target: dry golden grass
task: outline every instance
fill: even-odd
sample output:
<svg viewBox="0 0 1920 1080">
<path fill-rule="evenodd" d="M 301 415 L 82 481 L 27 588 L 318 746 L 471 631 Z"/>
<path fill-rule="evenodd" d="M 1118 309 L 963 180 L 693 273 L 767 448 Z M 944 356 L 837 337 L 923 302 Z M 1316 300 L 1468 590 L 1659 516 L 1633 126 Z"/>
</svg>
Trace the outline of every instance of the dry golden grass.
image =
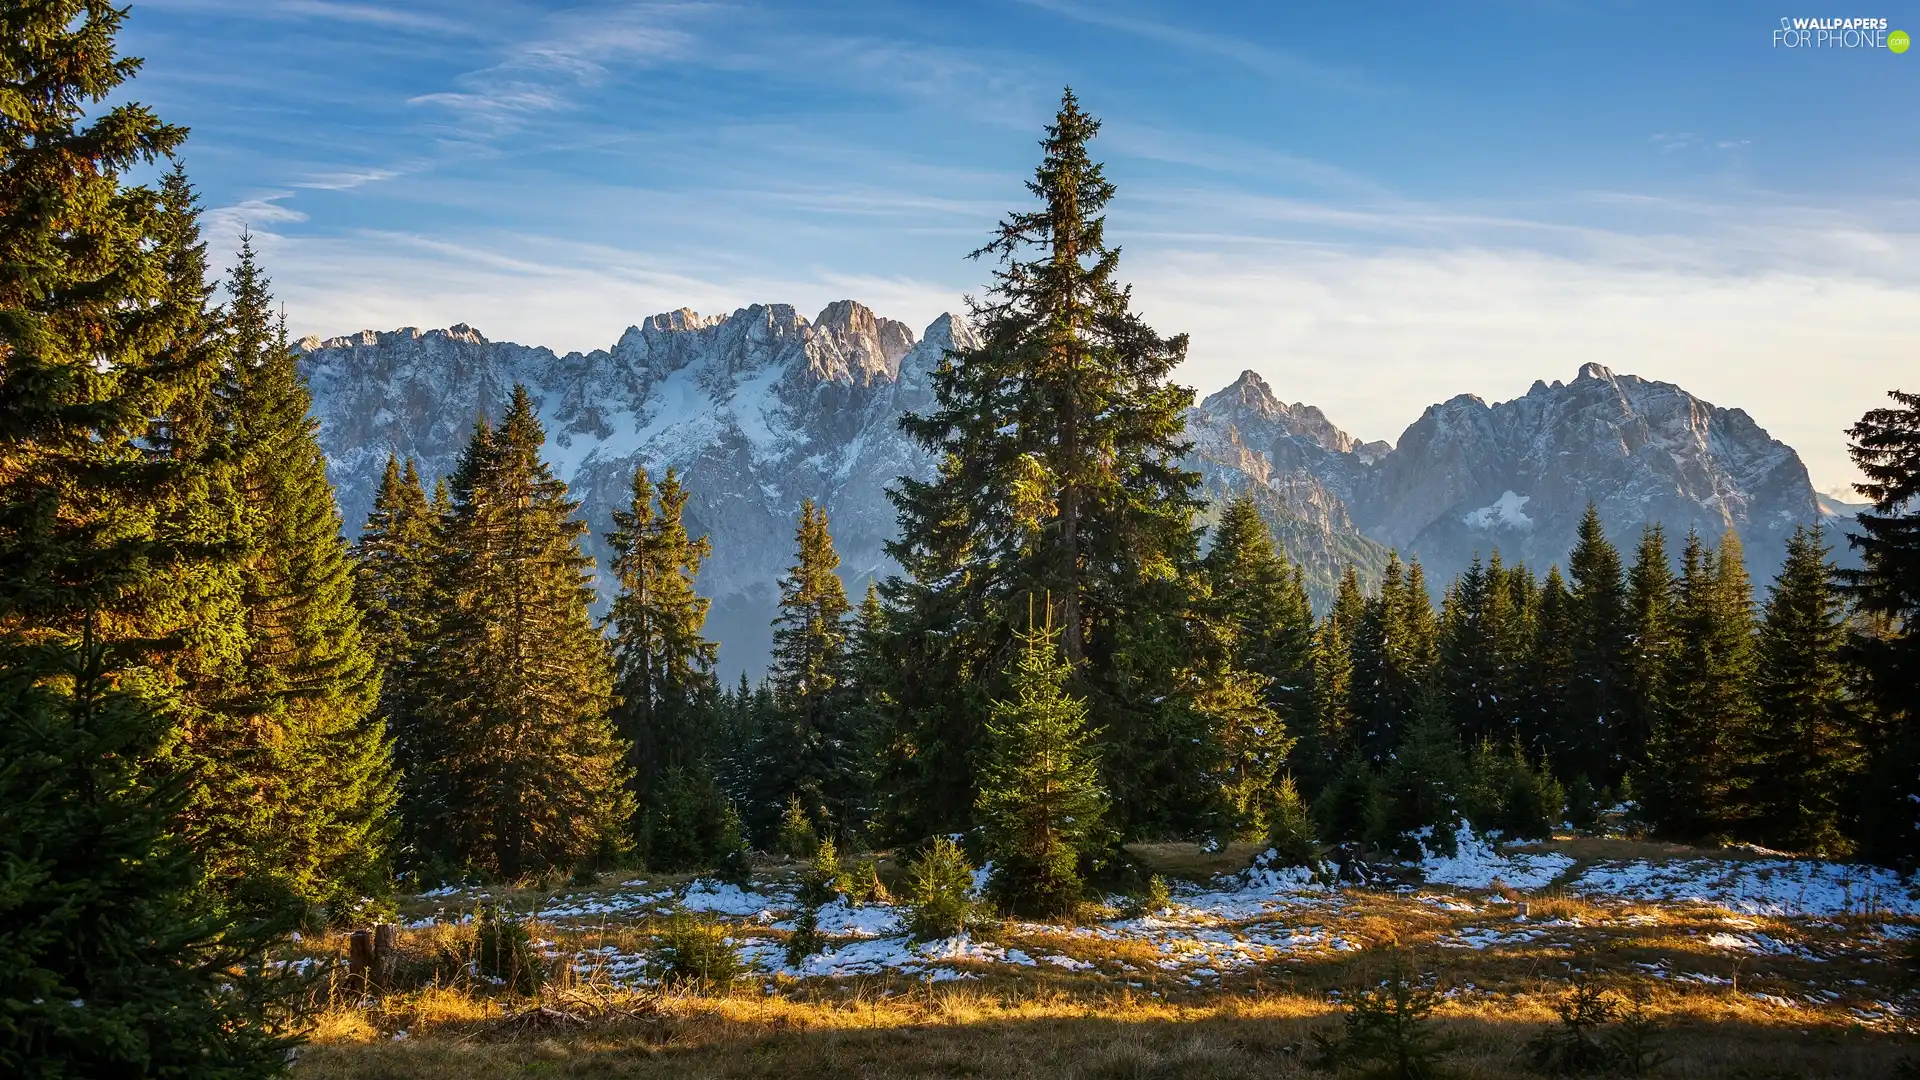
<svg viewBox="0 0 1920 1080">
<path fill-rule="evenodd" d="M 1323 1000 L 1282 993 L 1220 996 L 1204 1003 L 1174 1004 L 1133 995 L 1040 993 L 1029 996 L 983 987 L 889 990 L 876 981 L 840 994 L 788 997 L 637 997 L 632 1012 L 582 1029 L 499 1038 L 500 1012 L 459 1015 L 396 1007 L 356 1026 L 335 1020 L 303 1054 L 296 1077 L 441 1080 L 539 1075 L 591 1078 L 899 1077 L 1114 1078 L 1156 1077 L 1231 1080 L 1309 1075 L 1305 1061 L 1313 1032 L 1330 1030 L 1336 1020 Z M 1895 1039 L 1835 1026 L 1809 1031 L 1762 1009 L 1668 993 L 1657 996 L 1651 1007 L 1670 1028 L 1664 1042 L 1675 1061 L 1667 1074 L 1698 1077 L 1886 1078 L 1906 1051 Z M 1554 995 L 1448 1005 L 1438 1022 L 1463 1043 L 1450 1062 L 1466 1077 L 1526 1076 L 1524 1044 L 1553 1020 Z"/>
<path fill-rule="evenodd" d="M 1199 844 L 1190 842 L 1158 842 L 1124 844 L 1124 850 L 1138 860 L 1149 871 L 1170 878 L 1202 880 L 1216 874 L 1236 871 L 1246 867 L 1268 846 L 1263 843 L 1231 843 L 1216 851 L 1208 851 Z"/>
<path fill-rule="evenodd" d="M 1196 986 L 1158 965 L 1166 956 L 1153 941 L 1013 922 L 980 934 L 1034 955 L 1064 955 L 1097 965 L 1093 972 L 955 963 L 972 981 L 934 984 L 899 974 L 831 980 L 757 976 L 738 981 L 730 994 L 698 995 L 618 988 L 602 971 L 562 969 L 535 1000 L 497 997 L 470 978 L 362 999 L 344 993 L 318 1016 L 295 1074 L 297 1080 L 492 1080 L 505 1077 L 666 1078 L 830 1077 L 836 1080 L 906 1077 L 1231 1080 L 1320 1075 L 1305 1063 L 1312 1036 L 1339 1023 L 1328 993 L 1384 977 L 1390 946 L 1405 950 L 1450 995 L 1437 1020 L 1463 1043 L 1450 1062 L 1463 1078 L 1528 1077 L 1526 1042 L 1552 1025 L 1575 966 L 1618 993 L 1647 993 L 1672 1062 L 1657 1075 L 1721 1080 L 1884 1078 L 1920 1045 L 1855 1013 L 1906 992 L 1897 973 L 1905 945 L 1864 920 L 1741 919 L 1709 907 L 1598 902 L 1549 890 L 1529 895 L 1529 919 L 1517 922 L 1511 907 L 1457 894 L 1445 906 L 1419 894 L 1357 893 L 1281 917 L 1286 926 L 1317 926 L 1358 949 L 1298 949 Z M 650 948 L 650 918 L 538 922 L 531 931 L 567 954 L 609 946 L 631 956 Z M 1136 844 L 1135 855 L 1163 874 L 1195 877 L 1244 864 L 1254 851 Z M 435 926 L 401 932 L 399 946 L 411 956 L 469 948 L 471 928 Z M 1581 859 L 1657 857 L 1664 847 L 1623 840 L 1555 845 Z M 1821 956 L 1751 955 L 1712 944 L 1718 933 L 1761 934 Z M 521 906 L 593 889 L 562 887 L 494 894 Z M 307 942 L 312 952 L 339 954 L 345 939 Z M 472 910 L 471 895 L 437 902 L 448 910 Z M 779 938 L 774 929 L 742 927 L 734 935 Z M 1475 935 L 1498 939 L 1494 946 L 1452 947 Z M 649 889 L 685 880 L 650 876 Z"/>
</svg>

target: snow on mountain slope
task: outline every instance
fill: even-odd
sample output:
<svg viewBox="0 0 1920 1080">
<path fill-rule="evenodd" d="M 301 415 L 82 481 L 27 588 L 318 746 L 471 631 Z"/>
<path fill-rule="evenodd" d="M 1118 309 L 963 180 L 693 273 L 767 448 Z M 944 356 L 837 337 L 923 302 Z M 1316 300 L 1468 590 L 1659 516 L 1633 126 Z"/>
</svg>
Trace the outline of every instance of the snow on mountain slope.
<svg viewBox="0 0 1920 1080">
<path fill-rule="evenodd" d="M 931 405 L 929 375 L 948 350 L 977 344 L 965 322 L 944 314 L 921 335 L 852 301 L 839 301 L 810 321 L 786 305 L 755 305 L 716 317 L 684 309 L 648 317 L 607 350 L 559 355 L 547 349 L 489 340 L 469 325 L 306 339 L 299 346 L 345 521 L 353 531 L 364 521 L 389 452 L 414 458 L 428 481 L 450 472 L 479 415 L 496 418 L 516 382 L 528 385 L 548 434 L 547 457 L 583 504 L 592 554 L 604 561 L 611 510 L 629 497 L 632 470 L 643 463 L 655 476 L 675 467 L 689 488 L 688 527 L 715 540 L 699 586 L 714 602 L 708 633 L 720 641 L 725 675 L 762 669 L 770 645 L 777 581 L 793 558 L 795 516 L 807 496 L 826 507 L 850 593 L 892 568 L 882 546 L 894 533 L 895 515 L 885 492 L 897 476 L 929 474 L 935 463 L 899 431 L 899 416 Z M 1390 545 L 1422 557 L 1436 586 L 1492 546 L 1539 569 L 1564 559 L 1585 502 L 1595 500 L 1615 541 L 1629 545 L 1645 521 L 1664 522 L 1675 550 L 1689 524 L 1716 538 L 1729 526 L 1742 533 L 1759 583 L 1778 565 L 1784 533 L 1818 513 L 1799 457 L 1738 410 L 1716 408 L 1675 387 L 1586 366 L 1571 385 L 1538 383 L 1524 398 L 1491 406 L 1465 395 L 1432 407 L 1394 445 L 1357 442 L 1312 406 L 1283 404 L 1252 371 L 1189 410 L 1189 460 L 1213 501 L 1250 490 L 1289 553 L 1307 566 L 1310 589 L 1322 606 L 1348 563 L 1373 580 Z"/>
</svg>

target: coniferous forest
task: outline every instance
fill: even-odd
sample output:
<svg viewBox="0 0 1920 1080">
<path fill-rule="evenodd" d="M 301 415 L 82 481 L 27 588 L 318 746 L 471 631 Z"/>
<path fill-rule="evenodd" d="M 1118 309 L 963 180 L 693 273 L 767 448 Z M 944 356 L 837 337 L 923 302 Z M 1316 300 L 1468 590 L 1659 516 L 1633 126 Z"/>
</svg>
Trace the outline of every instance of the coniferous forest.
<svg viewBox="0 0 1920 1080">
<path fill-rule="evenodd" d="M 1910 869 L 1920 858 L 1920 394 L 1896 391 L 1849 432 L 1872 509 L 1837 530 L 1811 520 L 1793 536 L 1776 579 L 1751 581 L 1738 537 L 1648 529 L 1623 551 L 1591 509 L 1564 564 L 1528 567 L 1490 549 L 1451 582 L 1396 554 L 1372 591 L 1350 568 L 1325 611 L 1246 495 L 1205 528 L 1198 476 L 1180 466 L 1193 392 L 1173 381 L 1189 345 L 1136 313 L 1105 215 L 1116 194 L 1094 153 L 1100 123 L 1068 92 L 1045 133 L 1029 193 L 972 254 L 992 280 L 970 311 L 981 345 L 948 355 L 933 377 L 934 406 L 902 422 L 940 469 L 896 482 L 895 576 L 843 582 L 826 509 L 796 506 L 769 672 L 722 686 L 699 572 L 727 536 L 693 536 L 682 516 L 691 494 L 672 468 L 636 471 L 599 566 L 584 553 L 579 505 L 542 455 L 546 435 L 523 388 L 496 420 L 479 419 L 451 476 L 392 459 L 366 522 L 341 522 L 299 369 L 263 258 L 245 242 L 216 276 L 181 153 L 187 133 L 125 97 L 138 65 L 114 48 L 123 13 L 91 0 L 44 0 L 0 14 L 0 866 L 0 1073 L 23 1076 L 259 1076 L 284 1067 L 291 972 L 261 962 L 277 941 L 378 918 L 399 890 L 628 868 L 742 877 L 759 853 L 925 851 L 990 867 L 985 902 L 1019 917 L 1069 917 L 1090 895 L 1143 877 L 1124 845 L 1136 841 L 1261 842 L 1298 864 L 1396 857 L 1448 845 L 1461 825 L 1532 839 L 1621 819 L 1656 840 L 1733 844 Z M 592 612 L 596 579 L 618 587 L 605 617 Z"/>
</svg>

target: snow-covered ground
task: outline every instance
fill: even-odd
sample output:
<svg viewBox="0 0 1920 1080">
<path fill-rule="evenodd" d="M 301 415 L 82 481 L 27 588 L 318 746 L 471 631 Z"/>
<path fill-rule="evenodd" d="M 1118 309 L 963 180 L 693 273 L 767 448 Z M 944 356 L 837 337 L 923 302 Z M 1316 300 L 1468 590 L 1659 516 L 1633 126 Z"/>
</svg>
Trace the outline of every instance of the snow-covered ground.
<svg viewBox="0 0 1920 1080">
<path fill-rule="evenodd" d="M 1177 884 L 1167 907 L 1078 926 L 1016 922 L 939 941 L 915 943 L 904 932 L 903 910 L 887 905 L 855 905 L 842 898 L 817 909 L 817 924 L 827 948 L 789 965 L 784 942 L 799 905 L 790 887 L 746 887 L 701 879 L 675 889 L 633 880 L 614 890 L 550 899 L 531 914 L 577 931 L 679 910 L 700 913 L 736 928 L 734 940 L 748 969 L 764 977 L 835 978 L 893 973 L 934 980 L 973 978 L 996 966 L 1100 975 L 1133 984 L 1208 986 L 1233 973 L 1339 955 L 1368 943 L 1355 922 L 1381 900 L 1417 903 L 1453 923 L 1431 940 L 1445 950 L 1569 950 L 1580 947 L 1581 934 L 1633 932 L 1677 919 L 1659 906 L 1722 908 L 1718 931 L 1691 930 L 1707 954 L 1818 961 L 1836 949 L 1830 937 L 1818 951 L 1801 942 L 1802 931 L 1841 931 L 1833 916 L 1874 912 L 1891 921 L 1920 915 L 1920 883 L 1874 867 L 1782 858 L 1577 861 L 1564 853 L 1518 852 L 1464 827 L 1451 856 L 1430 849 L 1402 869 L 1425 886 L 1400 885 L 1385 893 L 1334 887 L 1306 868 L 1273 868 L 1265 855 L 1248 869 L 1201 884 Z M 1606 914 L 1580 918 L 1520 919 L 1504 890 L 1536 894 L 1549 887 L 1595 900 Z M 576 965 L 625 982 L 645 982 L 646 952 L 604 946 L 579 952 Z M 459 920 L 480 892 L 442 888 L 422 897 L 452 903 L 433 918 Z M 1915 927 L 1895 921 L 1862 931 L 1883 942 L 1914 934 Z M 1669 969 L 1661 962 L 1662 977 L 1717 985 L 1718 974 Z"/>
</svg>

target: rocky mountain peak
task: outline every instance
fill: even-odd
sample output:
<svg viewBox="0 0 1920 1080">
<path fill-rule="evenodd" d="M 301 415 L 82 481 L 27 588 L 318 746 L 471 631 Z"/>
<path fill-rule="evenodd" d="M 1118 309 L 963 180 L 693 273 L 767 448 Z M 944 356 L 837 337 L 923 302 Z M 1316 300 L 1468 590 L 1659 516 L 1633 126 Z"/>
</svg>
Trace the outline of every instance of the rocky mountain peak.
<svg viewBox="0 0 1920 1080">
<path fill-rule="evenodd" d="M 901 359 L 914 348 L 915 340 L 911 328 L 897 321 L 878 317 L 868 307 L 851 300 L 841 300 L 828 304 L 814 321 L 814 326 L 836 347 L 850 376 L 868 381 L 878 378 L 890 379 L 897 376 Z"/>
<path fill-rule="evenodd" d="M 976 348 L 980 341 L 964 319 L 942 314 L 919 335 L 853 301 L 838 301 L 810 322 L 788 304 L 755 305 L 715 317 L 682 308 L 642 319 L 608 349 L 569 353 L 490 340 L 467 324 L 304 339 L 299 349 L 345 522 L 357 532 L 390 452 L 415 460 L 429 481 L 450 471 L 479 411 L 497 418 L 516 382 L 528 386 L 549 436 L 545 457 L 581 501 L 590 552 L 600 559 L 612 509 L 628 498 L 633 468 L 676 468 L 691 492 L 688 527 L 716 541 L 699 587 L 714 603 L 707 631 L 722 643 L 727 675 L 763 664 L 779 578 L 791 556 L 793 518 L 802 499 L 813 498 L 828 511 L 846 582 L 857 594 L 864 576 L 892 571 L 884 550 L 897 525 L 886 491 L 901 476 L 929 476 L 938 463 L 899 429 L 899 417 L 931 406 L 930 374 L 950 351 Z M 1695 525 L 1714 538 L 1729 527 L 1741 532 L 1759 582 L 1776 566 L 1784 533 L 1819 513 L 1800 460 L 1739 410 L 1718 408 L 1674 386 L 1586 365 L 1569 384 L 1539 382 L 1522 398 L 1492 404 L 1465 394 L 1431 407 L 1393 445 L 1357 442 L 1314 406 L 1285 403 L 1251 370 L 1189 411 L 1190 456 L 1210 499 L 1250 493 L 1322 603 L 1348 564 L 1370 579 L 1392 545 L 1421 558 L 1438 588 L 1478 550 L 1543 568 L 1566 557 L 1581 511 L 1594 500 L 1616 541 L 1630 544 L 1643 524 L 1659 520 L 1673 537 Z"/>
</svg>

